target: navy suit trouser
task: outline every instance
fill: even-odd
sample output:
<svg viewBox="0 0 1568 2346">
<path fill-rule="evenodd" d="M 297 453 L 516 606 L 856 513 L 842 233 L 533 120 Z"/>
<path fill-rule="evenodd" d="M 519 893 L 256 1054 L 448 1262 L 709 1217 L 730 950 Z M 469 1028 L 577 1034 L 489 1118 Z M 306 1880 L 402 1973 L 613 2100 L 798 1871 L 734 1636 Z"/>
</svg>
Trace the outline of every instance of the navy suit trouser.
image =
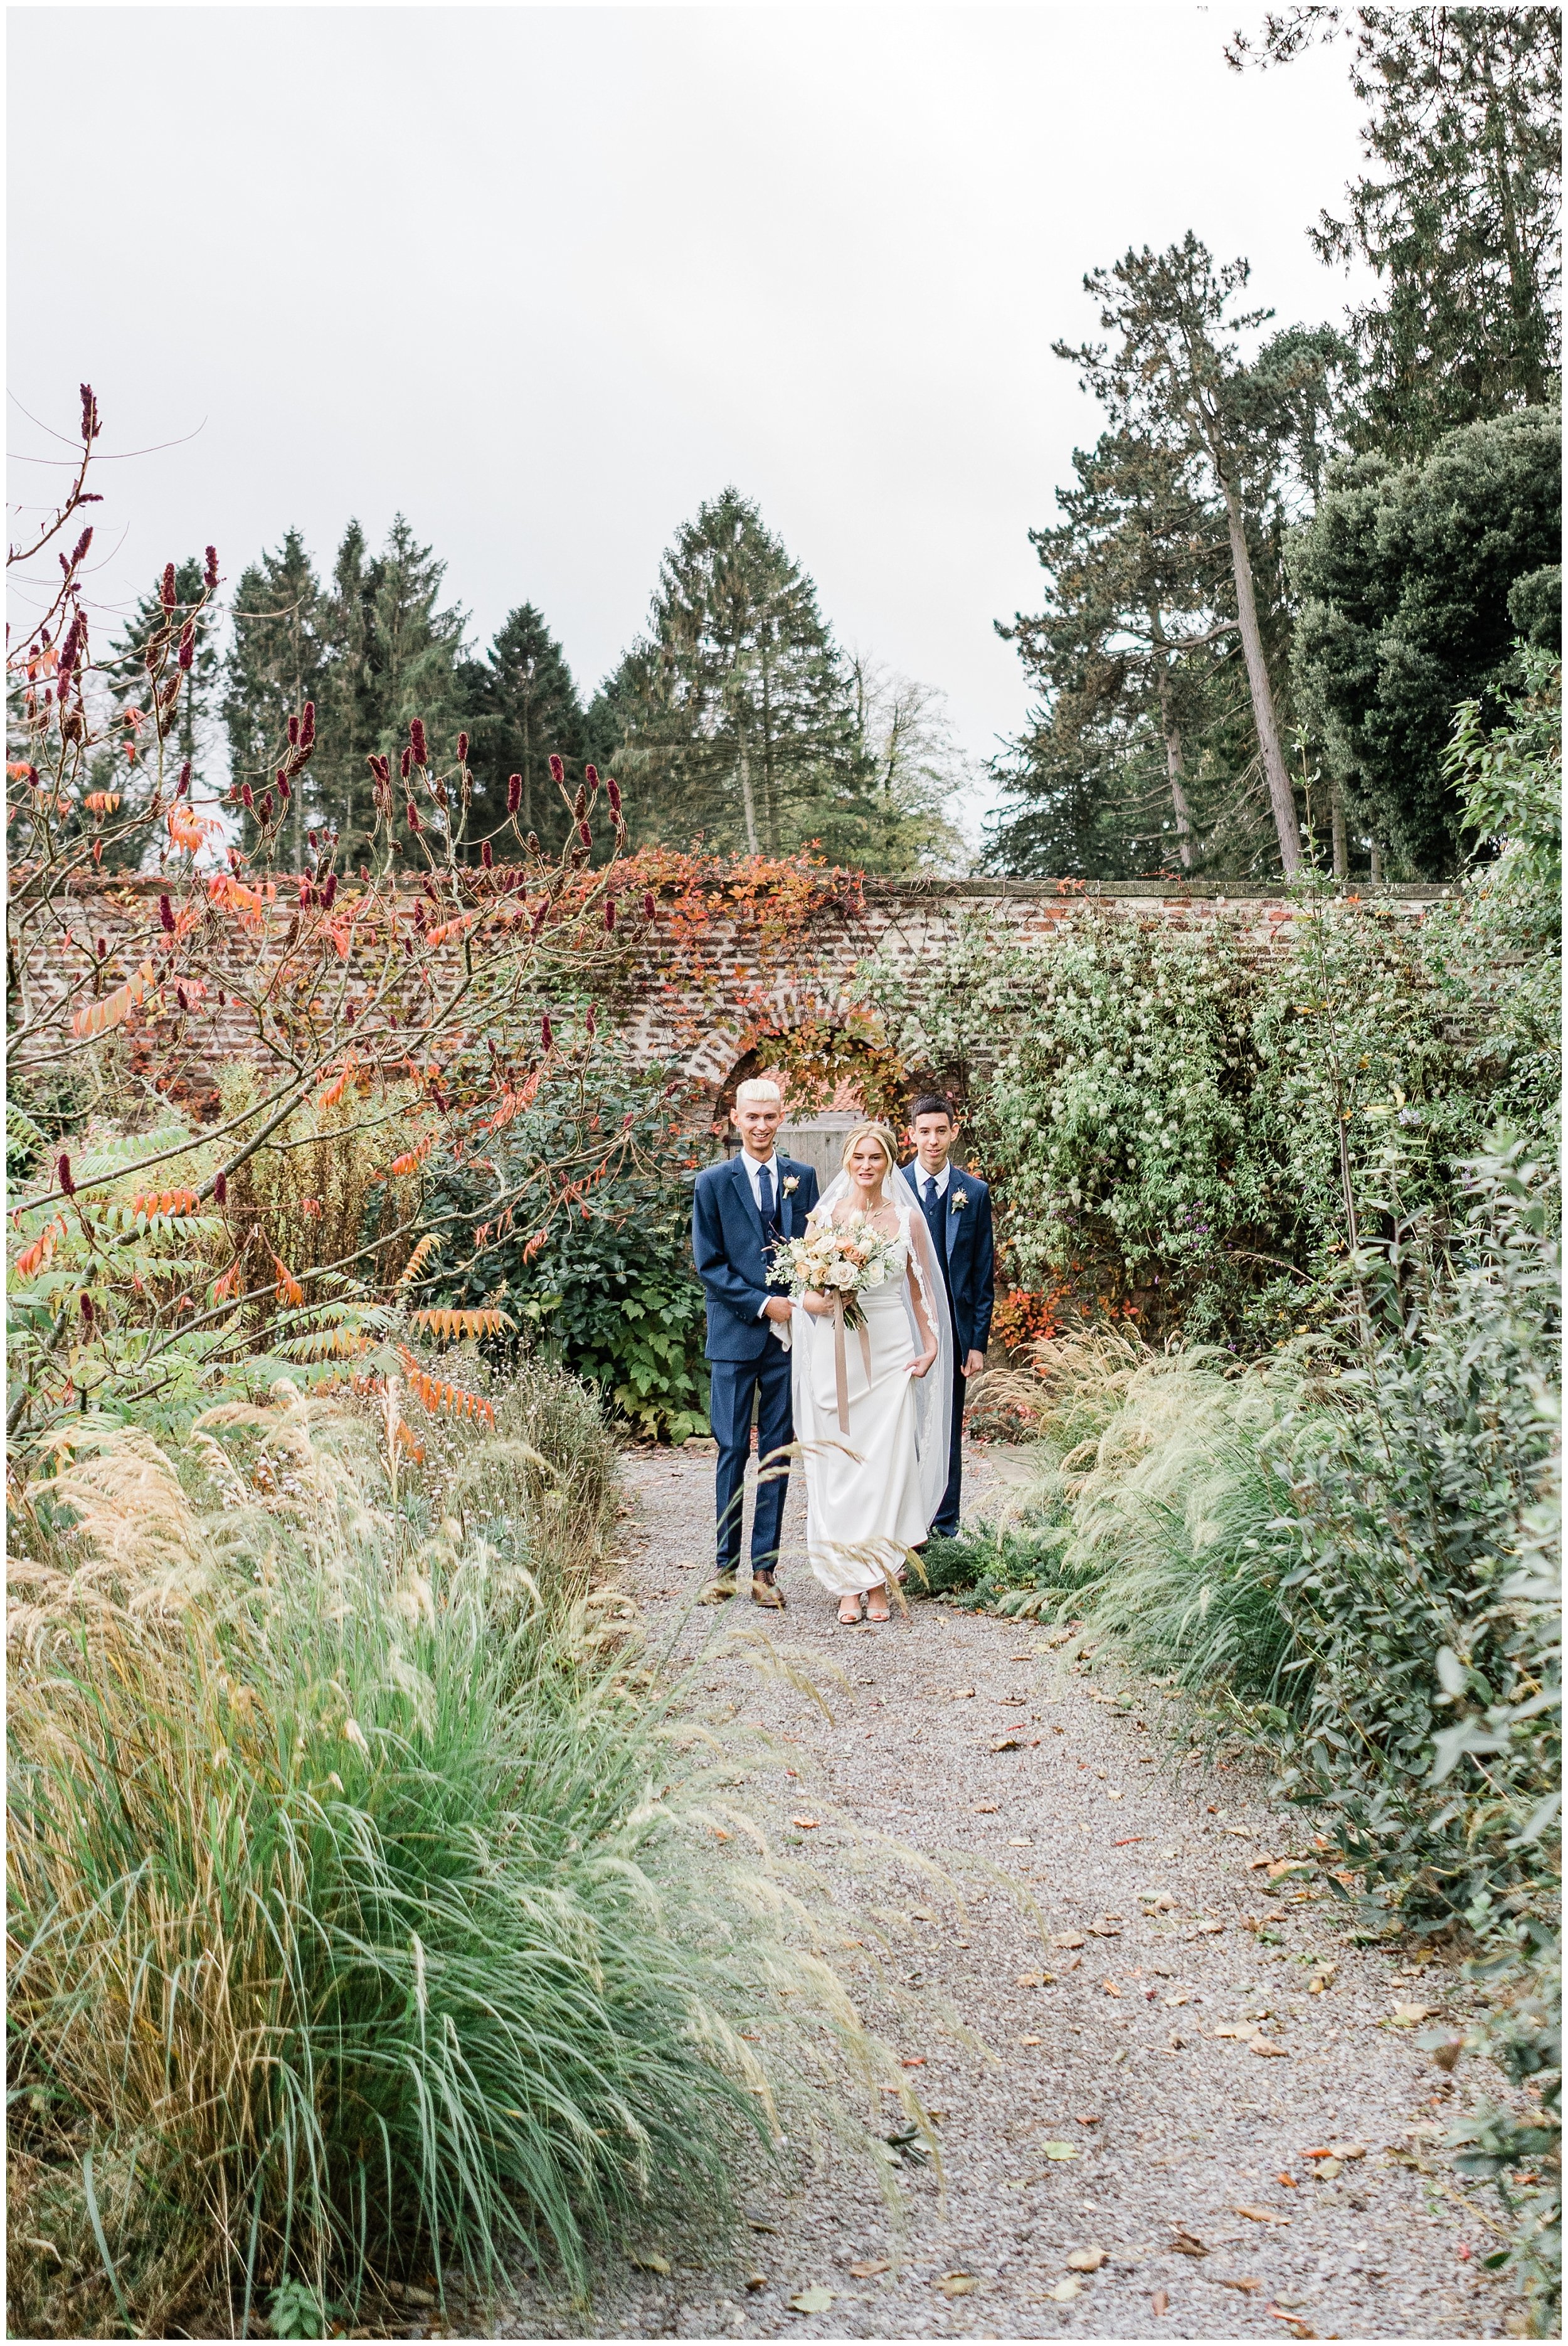
<svg viewBox="0 0 1568 2346">
<path fill-rule="evenodd" d="M 753 1397 L 757 1396 L 759 1469 L 751 1541 L 752 1570 L 771 1569 L 778 1564 L 789 1465 L 782 1460 L 764 1477 L 769 1457 L 793 1441 L 790 1357 L 770 1335 L 764 1352 L 755 1361 L 710 1361 L 710 1423 L 718 1448 L 717 1474 L 718 1568 L 721 1574 L 737 1572 L 740 1562 L 745 1473 L 749 1454 Z"/>
<path fill-rule="evenodd" d="M 931 1529 L 938 1536 L 955 1536 L 959 1531 L 961 1508 L 962 1417 L 968 1385 L 960 1364 L 965 1356 L 958 1348 L 958 1337 L 954 1330 L 954 1370 L 950 1447 L 950 1470 L 947 1486 Z"/>
</svg>

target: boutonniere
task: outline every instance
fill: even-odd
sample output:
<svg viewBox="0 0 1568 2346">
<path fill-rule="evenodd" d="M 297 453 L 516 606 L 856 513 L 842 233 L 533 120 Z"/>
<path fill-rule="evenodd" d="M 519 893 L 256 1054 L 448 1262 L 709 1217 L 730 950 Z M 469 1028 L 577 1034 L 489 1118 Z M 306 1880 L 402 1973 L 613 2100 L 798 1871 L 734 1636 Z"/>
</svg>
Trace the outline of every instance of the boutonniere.
<svg viewBox="0 0 1568 2346">
<path fill-rule="evenodd" d="M 952 1193 L 952 1203 L 954 1211 L 962 1209 L 969 1200 L 969 1193 L 955 1186 Z"/>
<path fill-rule="evenodd" d="M 792 1175 L 784 1178 L 781 1185 L 782 1194 L 786 1196 L 792 1195 L 799 1187 L 799 1177 Z"/>
</svg>

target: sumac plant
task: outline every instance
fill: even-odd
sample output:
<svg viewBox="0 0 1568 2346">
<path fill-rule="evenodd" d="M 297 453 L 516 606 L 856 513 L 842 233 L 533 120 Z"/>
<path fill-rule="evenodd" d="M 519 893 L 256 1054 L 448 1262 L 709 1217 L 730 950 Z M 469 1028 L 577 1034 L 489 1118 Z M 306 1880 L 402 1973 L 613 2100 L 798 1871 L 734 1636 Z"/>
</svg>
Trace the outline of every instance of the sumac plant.
<svg viewBox="0 0 1568 2346">
<path fill-rule="evenodd" d="M 267 1333 L 269 1342 L 375 1367 L 376 1319 L 423 1240 L 418 1274 L 473 1258 L 518 1224 L 542 1231 L 625 1141 L 595 1114 L 576 1076 L 592 1038 L 594 994 L 654 908 L 650 892 L 624 895 L 625 816 L 617 783 L 588 766 L 574 787 L 554 757 L 563 830 L 554 847 L 521 828 L 514 789 L 500 825 L 475 841 L 465 735 L 450 770 L 438 771 L 418 716 L 402 742 L 370 755 L 375 825 L 364 860 L 351 867 L 331 827 L 311 831 L 304 869 L 286 873 L 279 862 L 318 737 L 311 702 L 288 714 L 270 787 L 202 796 L 177 750 L 180 685 L 217 611 L 219 557 L 209 547 L 199 602 L 179 601 L 170 563 L 142 655 L 145 684 L 131 728 L 95 652 L 85 568 L 92 528 L 71 539 L 100 435 L 97 402 L 83 386 L 80 461 L 63 505 L 12 557 L 40 615 L 8 657 L 7 964 L 13 1185 L 9 1428 L 41 1433 L 66 1410 L 143 1407 L 177 1388 L 199 1391 Z M 346 1219 L 277 1167 L 325 1143 L 358 1164 L 364 1211 Z M 549 1159 L 499 1158 L 484 1141 L 524 1106 L 559 1089 L 568 1112 L 553 1119 Z M 228 1102 L 214 1076 L 240 1066 L 248 1080 Z M 458 1163 L 468 1178 L 433 1208 L 436 1185 Z"/>
</svg>

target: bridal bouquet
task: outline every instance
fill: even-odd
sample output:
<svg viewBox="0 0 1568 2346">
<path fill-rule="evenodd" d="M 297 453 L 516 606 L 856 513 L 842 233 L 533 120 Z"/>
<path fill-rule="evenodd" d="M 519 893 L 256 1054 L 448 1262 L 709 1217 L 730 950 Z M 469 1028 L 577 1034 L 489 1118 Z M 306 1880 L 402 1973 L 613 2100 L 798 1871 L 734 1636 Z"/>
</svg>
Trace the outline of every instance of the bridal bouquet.
<svg viewBox="0 0 1568 2346">
<path fill-rule="evenodd" d="M 796 1300 L 811 1290 L 843 1301 L 843 1325 L 854 1330 L 864 1323 L 858 1299 L 864 1291 L 882 1285 L 894 1272 L 899 1241 L 896 1235 L 883 1232 L 867 1217 L 856 1216 L 841 1225 L 826 1220 L 809 1226 L 805 1234 L 781 1242 L 775 1250 L 769 1283 L 786 1288 Z"/>
</svg>

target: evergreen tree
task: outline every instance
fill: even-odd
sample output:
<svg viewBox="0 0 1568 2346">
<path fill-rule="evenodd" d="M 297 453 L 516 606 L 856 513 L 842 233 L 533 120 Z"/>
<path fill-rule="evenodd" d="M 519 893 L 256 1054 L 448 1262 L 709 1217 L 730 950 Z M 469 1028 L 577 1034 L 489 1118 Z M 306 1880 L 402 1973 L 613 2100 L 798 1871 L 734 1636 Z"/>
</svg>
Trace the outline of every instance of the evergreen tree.
<svg viewBox="0 0 1568 2346">
<path fill-rule="evenodd" d="M 814 586 L 763 524 L 757 506 L 728 487 L 683 527 L 663 561 L 647 638 L 634 648 L 595 701 L 594 724 L 597 744 L 628 786 L 634 836 L 687 842 L 699 834 L 715 849 L 776 854 L 816 835 L 860 797 L 864 780 L 855 762 L 852 715 L 843 667 L 819 612 Z"/>
<path fill-rule="evenodd" d="M 1336 467 L 1314 518 L 1292 546 L 1292 572 L 1303 600 L 1298 624 L 1296 660 L 1299 692 L 1353 810 L 1413 875 L 1436 879 L 1452 872 L 1461 857 L 1461 807 L 1446 760 L 1458 703 L 1474 698 L 1500 711 L 1512 679 L 1512 646 L 1520 634 L 1544 641 L 1561 595 L 1561 440 L 1555 414 L 1540 409 L 1466 426 L 1442 438 L 1424 463 L 1401 466 L 1369 452 Z"/>
<path fill-rule="evenodd" d="M 968 779 L 964 760 L 954 740 L 942 691 L 898 674 L 881 663 L 858 655 L 849 662 L 856 788 L 850 801 L 830 808 L 821 843 L 834 861 L 891 876 L 963 871 L 968 862 L 967 844 L 948 810 Z"/>
<path fill-rule="evenodd" d="M 1115 426 L 1196 468 L 1196 478 L 1211 483 L 1224 512 L 1236 617 L 1247 671 L 1254 724 L 1283 871 L 1293 877 L 1302 859 L 1293 785 L 1286 765 L 1276 685 L 1255 574 L 1253 543 L 1261 518 L 1291 469 L 1308 484 L 1321 465 L 1324 419 L 1332 410 L 1349 354 L 1330 330 L 1295 330 L 1266 345 L 1250 367 L 1239 363 L 1235 335 L 1255 330 L 1273 314 L 1267 309 L 1229 315 L 1251 272 L 1244 259 L 1219 267 L 1192 231 L 1163 253 L 1129 251 L 1114 267 L 1086 275 L 1084 288 L 1101 301 L 1101 324 L 1119 337 L 1118 347 L 1054 345 L 1057 354 L 1079 365 L 1084 385 L 1101 399 Z"/>
<path fill-rule="evenodd" d="M 545 825 L 560 808 L 548 775 L 548 757 L 556 752 L 576 768 L 588 757 L 588 727 L 567 662 L 537 607 L 528 603 L 512 611 L 497 633 L 484 662 L 465 661 L 458 671 L 457 688 L 471 734 L 469 762 L 473 777 L 473 799 L 465 833 L 470 845 L 493 832 L 505 821 L 508 779 L 518 774 L 523 781 L 518 820 L 524 831 Z"/>
<path fill-rule="evenodd" d="M 1298 6 L 1268 15 L 1259 37 L 1237 32 L 1227 52 L 1232 66 L 1283 64 L 1317 40 L 1347 37 L 1352 45 L 1351 87 L 1370 111 L 1360 136 L 1370 172 L 1349 186 L 1346 218 L 1323 217 L 1310 238 L 1326 261 L 1369 263 L 1380 281 L 1380 296 L 1351 312 L 1351 331 L 1365 364 L 1364 443 L 1406 458 L 1423 454 L 1447 429 L 1554 399 L 1561 365 L 1561 10 L 1536 6 L 1359 8 Z"/>
<path fill-rule="evenodd" d="M 1174 857 L 1187 871 L 1200 859 L 1202 822 L 1195 822 L 1193 767 L 1216 713 L 1216 645 L 1235 635 L 1237 622 L 1223 608 L 1231 570 L 1224 513 L 1195 485 L 1193 459 L 1124 430 L 1105 434 L 1093 450 L 1074 452 L 1075 485 L 1057 491 L 1062 523 L 1030 534 L 1048 582 L 1046 608 L 997 630 L 1015 643 L 1040 704 L 1029 731 L 1001 771 L 1014 806 L 995 831 L 988 859 L 1001 868 L 1105 878 L 1135 877 Z"/>
<path fill-rule="evenodd" d="M 232 605 L 233 636 L 226 665 L 223 718 L 228 739 L 231 783 L 250 782 L 257 795 L 269 785 L 286 751 L 288 719 L 300 715 L 308 700 L 318 704 L 320 731 L 329 671 L 327 617 L 321 583 L 299 530 L 290 528 L 275 552 L 265 552 L 241 573 Z M 313 769 L 299 778 L 291 798 L 290 849 L 294 869 L 304 868 L 307 831 L 321 816 L 320 780 Z"/>
</svg>

